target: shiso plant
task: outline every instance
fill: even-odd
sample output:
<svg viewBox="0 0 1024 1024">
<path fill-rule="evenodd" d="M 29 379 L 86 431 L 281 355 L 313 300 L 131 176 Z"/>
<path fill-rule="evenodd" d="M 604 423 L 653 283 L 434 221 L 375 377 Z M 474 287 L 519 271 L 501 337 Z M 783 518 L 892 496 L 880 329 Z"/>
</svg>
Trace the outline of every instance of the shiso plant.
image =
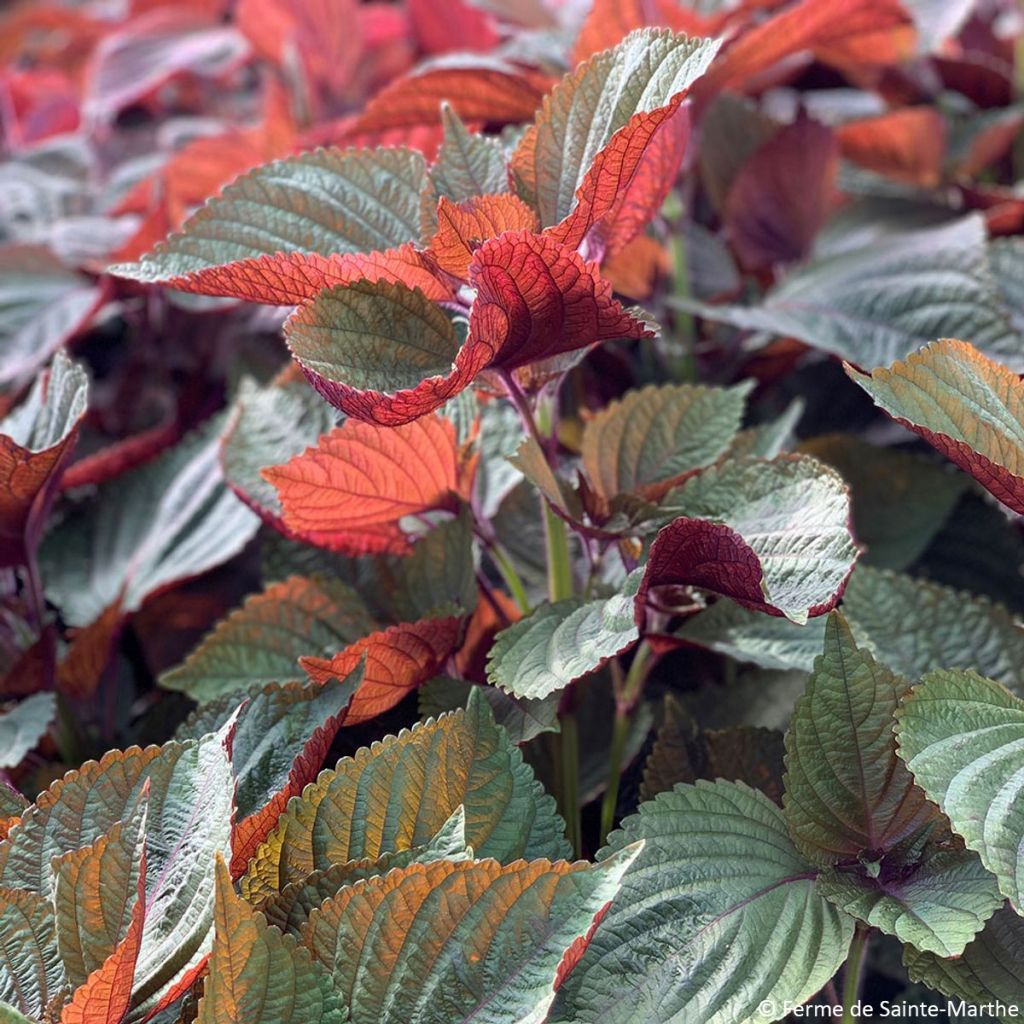
<svg viewBox="0 0 1024 1024">
<path fill-rule="evenodd" d="M 0 273 L 0 1024 L 763 1024 L 812 1011 L 840 1021 L 929 1010 L 1009 1020 L 1024 1013 L 1024 174 L 1023 19 L 1013 4 L 829 0 L 559 4 L 266 0 L 181 5 L 138 1 L 116 22 L 98 5 L 22 4 L 0 18 L 5 155 L 1 165 Z"/>
</svg>

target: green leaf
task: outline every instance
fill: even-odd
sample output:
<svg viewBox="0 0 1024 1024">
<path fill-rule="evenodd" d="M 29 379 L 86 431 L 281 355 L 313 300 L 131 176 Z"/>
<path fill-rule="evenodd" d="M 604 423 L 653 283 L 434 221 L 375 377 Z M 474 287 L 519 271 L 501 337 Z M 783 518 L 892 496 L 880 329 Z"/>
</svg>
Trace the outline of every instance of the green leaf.
<svg viewBox="0 0 1024 1024">
<path fill-rule="evenodd" d="M 816 660 L 804 693 L 797 702 L 786 738 L 785 814 L 795 844 L 809 860 L 826 865 L 866 856 L 875 860 L 916 845 L 938 820 L 937 813 L 897 756 L 892 716 L 910 684 L 857 646 L 847 623 L 833 611 L 825 628 L 824 653 Z"/>
<path fill-rule="evenodd" d="M 286 323 L 285 332 L 290 351 L 304 369 L 345 388 L 390 394 L 415 388 L 428 378 L 450 375 L 462 342 L 453 322 L 441 307 L 426 298 L 422 291 L 396 282 L 360 280 L 322 291 Z"/>
<path fill-rule="evenodd" d="M 738 781 L 762 792 L 775 802 L 781 804 L 783 789 L 783 735 L 779 730 L 748 726 L 704 731 L 678 700 L 666 694 L 664 720 L 645 764 L 640 794 L 641 800 L 648 800 L 680 783 L 693 783 L 700 779 Z"/>
<path fill-rule="evenodd" d="M 342 582 L 294 576 L 252 597 L 214 627 L 183 664 L 160 677 L 162 687 L 182 691 L 201 704 L 272 682 L 302 681 L 306 676 L 297 663 L 300 656 L 329 657 L 378 628 L 357 592 Z"/>
<path fill-rule="evenodd" d="M 18 1010 L 6 1003 L 0 1001 L 0 1024 L 37 1024 L 31 1018 L 21 1014 Z"/>
<path fill-rule="evenodd" d="M 545 99 L 533 125 L 526 133 L 512 157 L 512 172 L 520 195 L 538 210 L 543 226 L 556 224 L 568 215 L 576 204 L 576 192 L 597 155 L 634 114 L 657 110 L 686 89 L 704 73 L 719 48 L 719 41 L 676 35 L 669 30 L 641 29 L 632 32 L 613 49 L 598 53 L 565 77 Z"/>
<path fill-rule="evenodd" d="M 260 520 L 224 486 L 218 462 L 220 444 L 218 420 L 212 420 L 154 462 L 125 474 L 100 489 L 96 499 L 80 507 L 47 536 L 40 553 L 42 575 L 47 583 L 47 595 L 58 605 L 69 624 L 80 626 L 89 624 L 118 599 L 125 613 L 137 610 L 148 595 L 217 566 L 237 554 L 255 534 Z"/>
<path fill-rule="evenodd" d="M 932 953 L 922 952 L 909 945 L 904 947 L 904 964 L 911 979 L 941 992 L 952 999 L 959 999 L 976 1006 L 1001 1003 L 1005 1006 L 1018 1008 L 1024 1004 L 1024 920 L 1007 906 L 991 917 L 982 932 L 966 948 L 962 956 L 956 959 L 943 958 Z M 1007 1012 L 995 1015 L 1005 1021 L 1021 1019 L 1019 1013 Z"/>
<path fill-rule="evenodd" d="M 442 106 L 441 114 L 444 136 L 435 161 L 430 170 L 430 176 L 439 198 L 445 197 L 457 203 L 479 196 L 508 192 L 508 179 L 504 150 L 499 140 L 468 131 L 456 112 L 448 103 Z"/>
<path fill-rule="evenodd" d="M 42 1019 L 52 1001 L 57 1004 L 68 995 L 67 980 L 57 948 L 56 924 L 53 909 L 48 900 L 34 892 L 0 887 L 0 1002 L 9 1004 L 28 1017 Z"/>
<path fill-rule="evenodd" d="M 539 699 L 564 688 L 577 679 L 598 669 L 609 659 L 629 648 L 638 639 L 638 630 L 634 620 L 634 600 L 644 572 L 636 569 L 627 579 L 621 591 L 607 599 L 583 603 L 575 599 L 542 605 L 529 615 L 498 633 L 490 652 L 487 669 L 489 681 L 516 697 Z"/>
<path fill-rule="evenodd" d="M 46 733 L 56 713 L 56 695 L 52 693 L 38 693 L 26 697 L 6 712 L 0 712 L 0 769 L 17 767 L 23 759 L 38 743 Z"/>
<path fill-rule="evenodd" d="M 266 923 L 262 915 L 234 893 L 229 873 L 223 859 L 218 856 L 216 872 L 215 938 L 199 1009 L 198 1024 L 328 1024 L 343 1024 L 350 1019 L 328 975 L 291 936 L 284 935 Z"/>
<path fill-rule="evenodd" d="M 1000 889 L 1020 911 L 1024 889 L 1024 858 L 1020 853 L 1024 839 L 1024 704 L 1001 685 L 970 670 L 938 670 L 927 674 L 911 692 L 897 716 L 899 753 L 928 797 L 938 803 L 968 847 L 977 852 L 986 868 L 997 877 Z"/>
<path fill-rule="evenodd" d="M 88 378 L 85 370 L 62 353 L 58 353 L 54 358 L 49 377 L 37 379 L 27 398 L 0 422 L 0 433 L 28 453 L 42 453 L 59 444 L 66 438 L 86 410 L 88 401 Z"/>
<path fill-rule="evenodd" d="M 56 856 L 88 846 L 131 813 L 148 787 L 147 849 L 148 853 L 147 912 L 133 989 L 132 1021 L 142 1019 L 157 1006 L 162 996 L 201 962 L 211 947 L 213 905 L 213 859 L 216 852 L 230 852 L 233 787 L 229 749 L 231 723 L 223 732 L 195 741 L 109 752 L 99 762 L 91 761 L 45 790 L 0 847 L 0 885 L 30 890 L 50 900 L 54 888 L 49 862 Z"/>
<path fill-rule="evenodd" d="M 864 368 L 887 365 L 940 336 L 970 338 L 982 352 L 1024 370 L 1020 339 L 1001 300 L 986 253 L 986 226 L 978 214 L 955 222 L 886 236 L 884 248 L 875 243 L 822 257 L 791 273 L 769 292 L 758 307 L 717 306 L 690 300 L 674 300 L 683 308 L 707 318 L 775 336 L 791 336 Z"/>
<path fill-rule="evenodd" d="M 730 389 L 691 384 L 651 386 L 626 393 L 625 397 L 608 405 L 585 423 L 581 445 L 582 464 L 590 484 L 606 501 L 622 493 L 656 497 L 682 476 L 713 463 L 726 451 L 739 430 L 752 382 L 745 382 Z"/>
<path fill-rule="evenodd" d="M 310 916 L 301 937 L 316 959 L 327 966 L 351 1010 L 353 1024 L 527 1024 L 543 1020 L 561 977 L 562 965 L 572 946 L 584 940 L 599 913 L 614 897 L 636 850 L 630 850 L 599 865 L 520 861 L 504 867 L 494 860 L 455 863 L 440 861 L 397 869 L 345 890 Z"/>
<path fill-rule="evenodd" d="M 519 745 L 543 733 L 559 731 L 558 708 L 560 697 L 556 692 L 546 698 L 534 700 L 514 697 L 493 686 L 479 686 L 466 680 L 440 676 L 424 684 L 418 691 L 418 710 L 421 718 L 433 717 L 465 706 L 471 693 L 478 690 L 490 706 L 498 725 L 502 726 L 515 744 Z"/>
<path fill-rule="evenodd" d="M 800 450 L 834 467 L 851 487 L 854 535 L 865 548 L 864 563 L 899 571 L 914 562 L 926 549 L 946 520 L 968 485 L 967 478 L 915 455 L 892 449 L 879 448 L 850 435 L 834 434 L 813 439 L 800 445 Z"/>
<path fill-rule="evenodd" d="M 743 662 L 751 662 L 767 669 L 797 669 L 809 672 L 823 645 L 825 617 L 816 617 L 801 625 L 782 617 L 768 616 L 721 598 L 710 607 L 687 619 L 675 635 L 686 642 L 705 647 Z M 855 568 L 854 577 L 864 570 Z"/>
<path fill-rule="evenodd" d="M 915 948 L 945 957 L 959 956 L 1003 901 L 993 877 L 981 864 L 976 855 L 968 851 L 937 850 L 932 847 L 912 869 L 898 869 L 890 874 L 883 865 L 879 877 L 873 878 L 862 872 L 831 868 L 819 878 L 819 891 L 844 911 Z"/>
<path fill-rule="evenodd" d="M 384 854 L 377 858 L 366 858 L 333 865 L 328 868 L 312 872 L 303 879 L 285 886 L 282 891 L 260 904 L 260 910 L 267 920 L 285 932 L 298 934 L 314 909 L 340 893 L 342 889 L 362 880 L 386 874 L 393 869 L 416 863 L 428 863 L 438 860 L 458 861 L 472 859 L 474 853 L 465 843 L 465 809 L 460 805 L 437 834 L 425 845 L 406 850 Z"/>
<path fill-rule="evenodd" d="M 803 1003 L 822 987 L 845 960 L 853 932 L 853 921 L 816 892 L 814 870 L 802 859 L 789 838 L 782 811 L 765 796 L 741 784 L 721 781 L 682 785 L 646 803 L 613 834 L 599 860 L 641 838 L 645 847 L 623 880 L 621 891 L 581 960 L 559 993 L 551 1018 L 553 1024 L 678 1024 L 695 1019 L 705 1024 L 773 1021 L 780 1013 L 758 1008 L 767 999 L 780 1009 L 784 1002 Z"/>
<path fill-rule="evenodd" d="M 844 595 L 843 610 L 856 634 L 867 644 L 882 662 L 914 681 L 936 666 L 951 668 L 972 668 L 1024 694 L 1024 629 L 1004 606 L 984 597 L 906 576 L 862 566 L 855 568 Z"/>
<path fill-rule="evenodd" d="M 348 150 L 320 149 L 257 167 L 235 181 L 193 215 L 183 227 L 136 263 L 113 266 L 109 272 L 142 281 L 157 282 L 237 261 L 282 252 L 337 254 L 384 250 L 419 238 L 420 193 L 425 181 L 425 163 L 420 153 L 404 148 Z"/>
<path fill-rule="evenodd" d="M 53 901 L 56 916 L 57 943 L 69 982 L 75 990 L 85 983 L 91 973 L 99 969 L 127 935 L 138 895 L 148 809 L 148 797 L 142 793 L 136 806 L 91 844 L 53 858 L 51 862 Z"/>
<path fill-rule="evenodd" d="M 461 803 L 466 808 L 466 841 L 478 855 L 508 861 L 518 857 L 561 856 L 567 852 L 563 823 L 519 751 L 496 724 L 487 703 L 474 693 L 467 708 L 418 725 L 341 760 L 333 771 L 325 771 L 288 809 L 254 860 L 242 885 L 246 896 L 256 902 L 315 871 L 337 863 L 405 850 L 427 843 Z"/>
<path fill-rule="evenodd" d="M 221 461 L 227 483 L 239 496 L 256 510 L 276 517 L 282 514 L 277 489 L 261 476 L 261 469 L 289 461 L 294 456 L 315 445 L 321 435 L 330 431 L 335 424 L 335 411 L 302 379 L 260 386 L 247 377 L 241 383 L 230 423 L 223 442 Z"/>
<path fill-rule="evenodd" d="M 974 345 L 948 338 L 928 345 L 886 369 L 884 364 L 867 375 L 847 366 L 847 372 L 874 400 L 877 405 L 903 425 L 921 435 L 940 452 L 978 480 L 995 497 L 1016 512 L 1024 515 L 1024 384 L 1017 375 L 1024 365 L 1017 356 L 1021 348 L 1019 339 L 1011 353 L 997 353 L 999 362 L 987 357 L 987 351 L 978 339 Z"/>
<path fill-rule="evenodd" d="M 802 398 L 794 398 L 783 412 L 773 419 L 741 431 L 729 446 L 726 457 L 750 456 L 759 458 L 772 459 L 793 447 L 795 429 L 805 410 L 806 404 Z"/>
</svg>

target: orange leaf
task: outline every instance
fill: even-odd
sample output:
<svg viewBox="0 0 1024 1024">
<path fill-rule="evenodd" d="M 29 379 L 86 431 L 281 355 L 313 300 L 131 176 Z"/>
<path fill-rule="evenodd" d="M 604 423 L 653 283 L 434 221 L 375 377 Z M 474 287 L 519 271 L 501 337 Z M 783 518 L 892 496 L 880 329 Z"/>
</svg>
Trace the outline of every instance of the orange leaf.
<svg viewBox="0 0 1024 1024">
<path fill-rule="evenodd" d="M 932 187 L 938 184 L 941 178 L 946 146 L 946 121 L 938 111 L 930 107 L 913 107 L 892 111 L 879 116 L 860 120 L 840 126 L 835 133 L 843 156 L 855 163 L 892 179 L 913 185 Z"/>
<path fill-rule="evenodd" d="M 468 623 L 463 641 L 455 655 L 455 665 L 461 678 L 474 680 L 482 683 L 486 681 L 486 660 L 496 633 L 523 617 L 520 608 L 509 596 L 500 591 L 481 592 L 476 607 Z"/>
<path fill-rule="evenodd" d="M 145 916 L 146 855 L 143 847 L 136 899 L 128 931 L 121 943 L 100 967 L 91 974 L 84 984 L 75 993 L 70 1003 L 65 1006 L 60 1019 L 61 1024 L 120 1024 L 129 1009 L 135 970 L 142 941 Z"/>
<path fill-rule="evenodd" d="M 86 627 L 75 630 L 70 646 L 58 669 L 57 677 L 61 691 L 79 699 L 86 699 L 93 696 L 119 636 L 123 618 L 122 602 L 118 599 L 108 605 L 99 617 Z"/>
<path fill-rule="evenodd" d="M 663 27 L 692 36 L 716 36 L 723 18 L 703 15 L 685 7 L 676 0 L 594 0 L 573 48 L 571 62 L 574 66 L 596 53 L 614 46 L 633 30 L 645 27 Z"/>
<path fill-rule="evenodd" d="M 437 211 L 438 229 L 429 245 L 440 267 L 456 277 L 466 279 L 475 249 L 483 242 L 508 231 L 520 230 L 535 231 L 539 228 L 538 216 L 524 201 L 512 194 L 479 196 L 462 203 L 455 203 L 444 197 L 440 199 Z"/>
<path fill-rule="evenodd" d="M 671 257 L 663 245 L 655 239 L 647 235 L 640 235 L 619 252 L 608 258 L 602 268 L 603 273 L 612 285 L 615 291 L 635 301 L 643 301 L 651 295 L 659 276 L 666 274 L 671 268 Z"/>
<path fill-rule="evenodd" d="M 359 724 L 375 717 L 399 703 L 411 690 L 436 675 L 447 657 L 458 643 L 462 621 L 458 616 L 401 624 L 374 633 L 352 644 L 330 659 L 308 657 L 300 658 L 300 663 L 314 682 L 321 684 L 332 678 L 342 679 L 357 669 L 362 659 L 366 658 L 363 681 L 353 697 L 344 721 L 345 725 Z"/>
<path fill-rule="evenodd" d="M 438 416 L 427 416 L 393 429 L 351 420 L 321 438 L 319 444 L 285 464 L 265 469 L 262 476 L 278 489 L 284 524 L 296 535 L 311 543 L 352 554 L 388 551 L 401 554 L 411 546 L 398 525 L 401 518 L 440 508 L 454 508 L 463 473 L 453 424 Z"/>
</svg>

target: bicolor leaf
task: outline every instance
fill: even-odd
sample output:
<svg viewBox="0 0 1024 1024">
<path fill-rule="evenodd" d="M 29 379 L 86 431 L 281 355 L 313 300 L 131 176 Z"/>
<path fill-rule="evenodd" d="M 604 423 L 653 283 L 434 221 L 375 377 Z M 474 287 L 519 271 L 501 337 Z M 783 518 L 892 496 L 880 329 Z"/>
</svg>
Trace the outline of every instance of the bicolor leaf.
<svg viewBox="0 0 1024 1024">
<path fill-rule="evenodd" d="M 40 894 L 17 888 L 0 887 L 0 1007 L 8 1004 L 30 1019 L 38 1020 L 43 1018 L 51 1004 L 59 1002 L 68 994 L 68 983 L 57 947 L 56 924 L 53 909 L 48 900 Z"/>
<path fill-rule="evenodd" d="M 467 278 L 474 252 L 483 242 L 509 231 L 535 231 L 540 227 L 537 215 L 529 206 L 515 195 L 507 194 L 478 196 L 460 203 L 455 203 L 442 196 L 437 207 L 438 227 L 430 242 L 430 250 L 442 270 L 458 278 Z"/>
</svg>

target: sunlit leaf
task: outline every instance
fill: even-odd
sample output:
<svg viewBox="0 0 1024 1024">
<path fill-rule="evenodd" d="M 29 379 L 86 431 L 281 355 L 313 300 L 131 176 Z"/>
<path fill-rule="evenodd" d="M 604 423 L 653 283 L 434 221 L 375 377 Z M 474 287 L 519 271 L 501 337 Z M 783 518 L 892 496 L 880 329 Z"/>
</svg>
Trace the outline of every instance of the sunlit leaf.
<svg viewBox="0 0 1024 1024">
<path fill-rule="evenodd" d="M 0 1005 L 9 1004 L 31 1019 L 41 1019 L 51 1001 L 58 1001 L 67 991 L 67 980 L 57 948 L 54 912 L 48 900 L 37 893 L 15 888 L 0 887 Z"/>
<path fill-rule="evenodd" d="M 980 350 L 962 341 L 944 340 L 930 344 L 889 367 L 863 374 L 848 366 L 847 371 L 872 397 L 878 405 L 903 425 L 913 430 L 975 478 L 1013 511 L 1024 514 L 1024 385 L 1015 372 L 985 356 L 985 346 L 979 340 Z"/>
<path fill-rule="evenodd" d="M 466 278 L 476 249 L 483 242 L 507 231 L 536 231 L 539 225 L 536 213 L 519 198 L 511 193 L 476 197 L 457 204 L 441 196 L 437 209 L 438 227 L 430 242 L 430 249 L 441 269 L 460 278 Z"/>
<path fill-rule="evenodd" d="M 545 794 L 519 752 L 495 722 L 487 703 L 474 694 L 466 708 L 417 725 L 339 762 L 336 770 L 324 772 L 283 815 L 278 827 L 258 853 L 243 883 L 243 892 L 255 902 L 331 864 L 414 848 L 429 842 L 460 804 L 466 807 L 466 841 L 479 856 L 511 861 L 518 857 L 561 856 L 567 851 L 562 823 L 555 812 L 553 799 Z"/>
<path fill-rule="evenodd" d="M 803 1002 L 820 989 L 846 958 L 854 922 L 816 892 L 814 872 L 791 845 L 782 811 L 765 796 L 741 784 L 721 781 L 682 785 L 647 802 L 612 835 L 599 860 L 641 838 L 646 845 L 623 880 L 621 891 L 579 964 L 561 990 L 550 1018 L 554 1024 L 613 1022 L 617 1024 L 667 1024 L 697 1017 L 708 1024 L 733 1024 L 737 1021 L 771 1022 L 779 1013 L 758 1008 L 763 999 L 775 1005 Z"/>
<path fill-rule="evenodd" d="M 46 733 L 56 713 L 56 695 L 52 693 L 38 693 L 26 697 L 7 711 L 0 712 L 0 769 L 17 767 L 28 752 L 32 750 Z"/>
</svg>

